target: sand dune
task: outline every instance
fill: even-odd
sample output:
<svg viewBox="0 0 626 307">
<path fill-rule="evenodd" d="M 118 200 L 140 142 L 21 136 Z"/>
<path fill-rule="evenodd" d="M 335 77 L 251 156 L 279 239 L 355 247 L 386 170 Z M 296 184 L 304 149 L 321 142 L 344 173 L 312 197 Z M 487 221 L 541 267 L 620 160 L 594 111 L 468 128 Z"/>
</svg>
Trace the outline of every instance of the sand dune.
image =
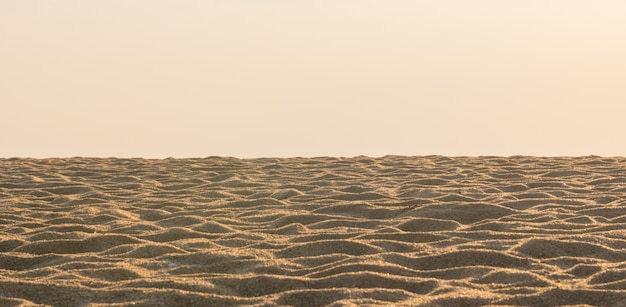
<svg viewBox="0 0 626 307">
<path fill-rule="evenodd" d="M 411 157 L 389 156 L 381 158 L 325 158 L 241 159 L 218 157 L 199 159 L 127 159 L 79 158 L 57 159 L 0 159 L 0 306 L 215 306 L 238 305 L 330 306 L 370 305 L 469 306 L 492 305 L 542 306 L 567 305 L 626 306 L 626 158 L 589 157 Z"/>
</svg>

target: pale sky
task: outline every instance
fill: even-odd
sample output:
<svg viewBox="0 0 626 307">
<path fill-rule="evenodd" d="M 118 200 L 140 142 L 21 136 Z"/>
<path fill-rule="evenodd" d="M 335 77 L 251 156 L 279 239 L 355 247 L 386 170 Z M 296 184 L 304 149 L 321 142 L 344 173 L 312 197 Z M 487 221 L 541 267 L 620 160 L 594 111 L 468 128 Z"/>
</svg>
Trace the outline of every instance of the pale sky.
<svg viewBox="0 0 626 307">
<path fill-rule="evenodd" d="M 43 1 L 4 0 L 0 4 L 0 157 L 145 157 L 150 158 L 224 156 L 247 157 L 427 155 L 581 155 L 626 156 L 626 4 L 624 0 L 530 0 L 334 1 L 250 0 L 206 1 L 165 1 L 161 0 Z"/>
</svg>

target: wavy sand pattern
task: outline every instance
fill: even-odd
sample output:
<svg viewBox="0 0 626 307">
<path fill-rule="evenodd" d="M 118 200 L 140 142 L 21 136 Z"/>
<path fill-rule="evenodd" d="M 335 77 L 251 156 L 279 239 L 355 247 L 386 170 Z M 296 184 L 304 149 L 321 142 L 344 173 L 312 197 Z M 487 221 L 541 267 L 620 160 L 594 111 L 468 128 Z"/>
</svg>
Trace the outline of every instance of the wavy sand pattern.
<svg viewBox="0 0 626 307">
<path fill-rule="evenodd" d="M 602 306 L 626 306 L 626 159 L 593 157 L 559 158 L 521 157 L 388 157 L 244 159 L 213 157 L 202 159 L 0 159 L 0 306 L 38 305 L 65 306 L 163 306 L 285 305 L 306 306 L 382 305 L 386 304 L 448 306 L 511 305 L 540 306 L 571 304 Z"/>
</svg>

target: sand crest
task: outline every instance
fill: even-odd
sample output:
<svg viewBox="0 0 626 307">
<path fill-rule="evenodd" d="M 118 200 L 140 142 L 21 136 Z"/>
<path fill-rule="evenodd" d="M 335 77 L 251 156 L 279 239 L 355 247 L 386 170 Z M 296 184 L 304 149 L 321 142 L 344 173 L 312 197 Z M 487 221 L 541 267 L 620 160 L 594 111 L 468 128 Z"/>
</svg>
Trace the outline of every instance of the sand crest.
<svg viewBox="0 0 626 307">
<path fill-rule="evenodd" d="M 566 305 L 607 306 L 626 305 L 626 159 L 594 157 L 388 157 L 256 159 L 213 157 L 198 159 L 129 159 L 79 158 L 57 159 L 0 159 L 0 306 L 221 306 L 234 305 L 333 306 L 370 305 L 470 306 L 493 305 L 543 306 Z"/>
</svg>

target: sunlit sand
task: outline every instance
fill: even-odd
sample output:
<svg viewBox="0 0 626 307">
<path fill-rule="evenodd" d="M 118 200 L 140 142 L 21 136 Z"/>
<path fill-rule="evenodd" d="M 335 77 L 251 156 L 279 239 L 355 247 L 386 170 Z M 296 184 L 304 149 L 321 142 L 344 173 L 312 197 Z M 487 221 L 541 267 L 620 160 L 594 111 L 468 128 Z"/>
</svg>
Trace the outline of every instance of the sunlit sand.
<svg viewBox="0 0 626 307">
<path fill-rule="evenodd" d="M 55 306 L 198 306 L 261 305 L 308 306 L 389 305 L 462 306 L 499 305 L 537 306 L 572 305 L 613 306 L 626 305 L 626 158 L 580 157 L 389 157 L 254 159 L 215 157 L 200 159 L 0 159 L 0 306 L 29 306 L 40 304 Z"/>
</svg>

